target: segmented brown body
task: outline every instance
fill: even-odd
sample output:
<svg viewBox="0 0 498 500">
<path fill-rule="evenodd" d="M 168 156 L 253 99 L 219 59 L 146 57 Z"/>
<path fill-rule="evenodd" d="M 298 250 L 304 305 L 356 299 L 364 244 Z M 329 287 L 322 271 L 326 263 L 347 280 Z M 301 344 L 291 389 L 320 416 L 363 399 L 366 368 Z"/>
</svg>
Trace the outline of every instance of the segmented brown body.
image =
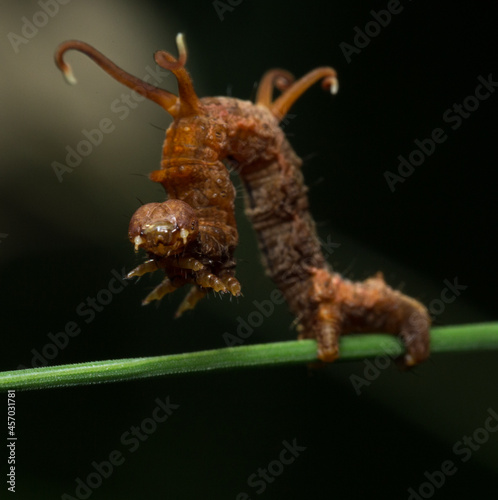
<svg viewBox="0 0 498 500">
<path fill-rule="evenodd" d="M 380 274 L 359 283 L 348 281 L 330 269 L 322 253 L 309 207 L 306 188 L 301 170 L 301 163 L 278 124 L 295 101 L 309 86 L 320 80 L 325 88 L 337 91 L 336 73 L 332 68 L 318 68 L 294 83 L 291 74 L 283 70 L 270 70 L 262 79 L 255 103 L 224 97 L 198 99 L 185 69 L 186 55 L 183 38 L 178 36 L 179 59 L 166 52 L 156 52 L 156 63 L 174 73 L 179 83 L 179 97 L 152 86 L 124 72 L 91 47 L 81 42 L 67 42 L 59 47 L 56 57 L 57 64 L 71 79 L 70 70 L 61 57 L 67 49 L 77 49 L 87 54 L 116 79 L 164 107 L 175 119 L 166 134 L 161 169 L 151 173 L 151 179 L 163 185 L 169 196 L 166 202 L 142 206 L 131 219 L 129 235 L 136 247 L 145 249 L 151 258 L 128 275 L 136 276 L 162 268 L 167 278 L 147 297 L 146 302 L 157 299 L 186 283 L 194 283 L 194 288 L 181 305 L 179 313 L 193 306 L 210 289 L 240 295 L 240 285 L 236 279 L 233 255 L 238 239 L 234 213 L 234 189 L 223 161 L 236 165 L 246 190 L 246 211 L 257 233 L 267 272 L 281 291 L 298 320 L 300 338 L 317 338 L 320 359 L 331 362 L 338 357 L 338 338 L 343 333 L 376 331 L 400 335 L 406 346 L 405 364 L 412 365 L 424 360 L 429 354 L 429 314 L 421 303 L 388 287 Z M 273 101 L 274 87 L 283 93 Z"/>
</svg>

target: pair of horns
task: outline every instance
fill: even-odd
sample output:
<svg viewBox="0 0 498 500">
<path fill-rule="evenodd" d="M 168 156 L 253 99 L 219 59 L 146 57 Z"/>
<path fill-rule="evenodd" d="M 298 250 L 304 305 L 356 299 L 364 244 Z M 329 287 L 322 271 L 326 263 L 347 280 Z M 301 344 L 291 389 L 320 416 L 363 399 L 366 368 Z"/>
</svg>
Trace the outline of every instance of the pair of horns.
<svg viewBox="0 0 498 500">
<path fill-rule="evenodd" d="M 202 111 L 200 101 L 193 88 L 192 80 L 185 67 L 187 56 L 187 51 L 183 34 L 179 33 L 176 38 L 178 50 L 178 58 L 165 51 L 157 51 L 154 56 L 155 61 L 159 66 L 172 72 L 178 81 L 178 96 L 148 83 L 130 74 L 119 67 L 98 51 L 87 43 L 75 40 L 66 41 L 59 46 L 55 55 L 55 61 L 68 83 L 75 84 L 76 80 L 69 65 L 63 59 L 64 54 L 69 50 L 76 50 L 85 54 L 116 80 L 147 98 L 155 102 L 165 109 L 173 118 L 198 114 Z M 338 89 L 337 75 L 334 69 L 329 67 L 321 67 L 312 71 L 295 82 L 293 76 L 287 71 L 280 69 L 269 70 L 263 77 L 257 93 L 256 104 L 267 107 L 278 120 L 282 120 L 296 100 L 311 86 L 318 81 L 322 79 L 322 86 L 333 94 L 337 93 Z M 281 89 L 282 93 L 276 100 L 272 100 L 274 88 Z"/>
<path fill-rule="evenodd" d="M 187 53 L 183 34 L 179 33 L 176 39 L 179 55 L 177 59 L 167 52 L 163 51 L 157 51 L 154 56 L 155 61 L 159 66 L 172 72 L 178 80 L 179 97 L 167 91 L 154 86 L 130 74 L 119 67 L 92 46 L 84 42 L 73 40 L 66 41 L 59 46 L 55 55 L 56 64 L 63 74 L 68 83 L 75 84 L 76 80 L 70 66 L 64 60 L 63 55 L 69 50 L 76 50 L 85 54 L 117 81 L 158 104 L 174 117 L 199 113 L 200 103 L 194 90 L 191 78 L 185 68 Z"/>
</svg>

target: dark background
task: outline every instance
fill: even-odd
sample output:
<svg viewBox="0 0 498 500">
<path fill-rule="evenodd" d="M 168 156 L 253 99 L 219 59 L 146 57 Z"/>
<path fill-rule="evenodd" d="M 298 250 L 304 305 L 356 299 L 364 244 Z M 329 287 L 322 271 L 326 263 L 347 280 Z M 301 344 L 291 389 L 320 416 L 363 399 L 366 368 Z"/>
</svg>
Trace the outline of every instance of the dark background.
<svg viewBox="0 0 498 500">
<path fill-rule="evenodd" d="M 339 71 L 340 91 L 334 98 L 313 87 L 293 108 L 284 128 L 298 154 L 305 159 L 304 170 L 320 235 L 341 245 L 328 259 L 335 269 L 360 280 L 381 269 L 390 283 L 430 305 L 445 287 L 442 281 L 456 279 L 468 288 L 434 320 L 440 325 L 496 320 L 495 251 L 490 235 L 495 231 L 496 95 L 492 94 L 455 130 L 442 118 L 445 111 L 474 93 L 480 76 L 497 78 L 495 20 L 489 11 L 470 2 L 445 4 L 402 0 L 403 10 L 348 62 L 339 44 L 354 44 L 355 28 L 363 29 L 389 2 L 297 2 L 244 0 L 220 18 L 212 2 L 103 2 L 74 0 L 60 8 L 16 53 L 6 35 L 16 32 L 42 8 L 35 2 L 2 2 L 0 99 L 2 110 L 0 201 L 1 371 L 32 365 L 32 360 L 69 321 L 77 321 L 83 330 L 49 363 L 57 364 L 223 348 L 223 332 L 235 333 L 238 321 L 254 311 L 253 301 L 267 300 L 274 286 L 263 274 L 253 232 L 243 217 L 242 195 L 238 198 L 240 235 L 238 274 L 245 298 L 233 301 L 211 297 L 178 321 L 172 317 L 184 291 L 143 309 L 139 302 L 159 278 L 145 278 L 126 287 L 87 325 L 76 307 L 108 286 L 113 271 L 131 270 L 140 260 L 127 240 L 127 224 L 138 203 L 163 200 L 161 188 L 147 180 L 146 174 L 157 168 L 168 116 L 152 103 L 142 103 L 122 122 L 109 107 L 125 90 L 79 53 L 68 55 L 79 83 L 75 88 L 64 84 L 51 59 L 58 42 L 75 37 L 93 44 L 118 64 L 141 78 L 153 64 L 152 53 L 160 48 L 176 53 L 175 33 L 185 32 L 189 51 L 189 68 L 199 95 L 229 95 L 250 100 L 259 77 L 270 67 L 283 67 L 300 76 L 316 66 L 331 65 Z M 498 412 L 496 354 L 437 355 L 407 374 L 390 365 L 357 396 L 350 376 L 363 376 L 366 362 L 338 363 L 313 373 L 304 366 L 206 374 L 96 386 L 17 393 L 17 498 L 60 498 L 65 493 L 75 497 L 76 478 L 84 479 L 116 449 L 126 458 L 89 498 L 234 498 L 244 490 L 252 498 L 406 498 L 448 459 L 458 470 L 433 492 L 434 498 L 481 498 L 497 492 L 498 437 L 493 433 L 464 464 L 452 447 L 484 425 L 490 408 Z M 58 181 L 50 164 L 64 161 L 66 145 L 75 146 L 104 117 L 110 117 L 117 127 L 75 170 Z M 396 172 L 399 154 L 407 157 L 435 128 L 443 128 L 449 138 L 391 193 L 383 172 Z M 121 440 L 122 434 L 151 416 L 157 402 L 167 397 L 180 408 L 131 454 Z M 278 458 L 286 440 L 307 448 L 260 494 L 247 483 L 249 476 Z M 283 304 L 246 342 L 259 343 L 295 338 L 291 317 Z M 0 457 L 1 471 L 7 471 L 6 458 Z M 175 91 L 172 77 L 163 86 Z"/>
</svg>

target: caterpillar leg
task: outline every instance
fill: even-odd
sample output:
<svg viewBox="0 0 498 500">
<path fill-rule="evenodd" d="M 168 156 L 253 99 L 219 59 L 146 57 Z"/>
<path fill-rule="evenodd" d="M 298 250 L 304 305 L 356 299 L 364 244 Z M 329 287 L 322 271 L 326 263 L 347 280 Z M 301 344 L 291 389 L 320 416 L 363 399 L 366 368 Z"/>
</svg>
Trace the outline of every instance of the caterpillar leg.
<svg viewBox="0 0 498 500">
<path fill-rule="evenodd" d="M 308 292 L 309 300 L 305 306 L 311 308 L 303 315 L 308 320 L 298 325 L 299 339 L 310 338 L 316 339 L 318 346 L 317 358 L 324 362 L 334 362 L 339 356 L 339 338 L 342 333 L 342 317 L 341 310 L 336 301 L 334 290 L 336 286 L 333 275 L 322 269 L 312 269 L 313 278 Z"/>
<path fill-rule="evenodd" d="M 192 287 L 180 305 L 175 315 L 178 318 L 186 311 L 194 308 L 199 300 L 206 296 L 209 287 L 216 291 L 223 292 L 228 292 L 235 296 L 239 296 L 241 291 L 241 286 L 238 280 L 233 276 L 234 272 L 233 269 L 224 269 L 217 276 L 213 273 L 209 273 L 201 263 L 192 258 L 185 258 L 185 262 L 182 262 L 184 268 L 189 269 L 198 270 L 199 265 L 202 266 L 196 274 L 195 281 L 197 284 Z"/>
<path fill-rule="evenodd" d="M 220 292 L 222 293 L 227 292 L 227 288 L 221 279 L 212 273 L 204 269 L 196 273 L 196 282 L 198 286 L 205 288 L 211 288 L 216 292 Z"/>
<path fill-rule="evenodd" d="M 175 314 L 175 318 L 180 317 L 185 311 L 193 309 L 196 305 L 198 301 L 205 297 L 208 291 L 197 286 L 193 286 L 183 300 L 177 310 Z"/>
<path fill-rule="evenodd" d="M 204 268 L 204 265 L 199 261 L 192 257 L 179 257 L 176 262 L 177 267 L 181 268 L 182 269 L 186 269 L 195 271 L 199 271 Z"/>
<path fill-rule="evenodd" d="M 241 285 L 239 281 L 235 278 L 233 269 L 227 269 L 219 272 L 219 277 L 225 286 L 228 292 L 235 296 L 241 296 Z"/>
<path fill-rule="evenodd" d="M 339 356 L 339 337 L 341 332 L 340 329 L 339 313 L 333 305 L 329 302 L 321 303 L 318 309 L 318 319 L 321 323 L 321 327 L 318 331 L 316 337 L 318 345 L 318 357 L 321 361 L 328 362 L 334 362 Z"/>
<path fill-rule="evenodd" d="M 129 279 L 134 277 L 138 277 L 142 276 L 147 273 L 155 271 L 159 269 L 155 260 L 154 259 L 150 259 L 145 262 L 141 264 L 131 271 L 125 276 L 125 279 Z"/>
<path fill-rule="evenodd" d="M 179 287 L 175 286 L 170 279 L 171 278 L 166 277 L 152 292 L 148 294 L 144 300 L 142 301 L 142 305 L 146 305 L 155 300 L 161 300 L 165 295 L 174 291 Z"/>
<path fill-rule="evenodd" d="M 352 282 L 343 278 L 337 273 L 330 273 L 325 269 L 313 269 L 309 293 L 309 301 L 302 305 L 302 317 L 306 319 L 299 325 L 299 338 L 316 338 L 318 345 L 318 357 L 321 361 L 332 362 L 340 355 L 338 342 L 341 335 L 352 333 L 387 333 L 398 336 L 403 341 L 406 350 L 401 362 L 406 367 L 415 365 L 423 361 L 428 357 L 430 349 L 429 333 L 430 319 L 428 311 L 420 302 L 386 285 L 381 272 L 362 282 Z M 308 303 L 310 308 L 305 312 Z"/>
<path fill-rule="evenodd" d="M 342 333 L 361 332 L 383 332 L 399 336 L 403 342 L 406 350 L 401 363 L 408 367 L 422 362 L 429 356 L 430 348 L 430 336 L 429 332 L 431 321 L 427 309 L 418 301 L 393 289 L 386 284 L 381 273 L 377 274 L 361 283 L 355 283 L 337 278 L 336 301 L 341 307 L 341 321 Z"/>
</svg>

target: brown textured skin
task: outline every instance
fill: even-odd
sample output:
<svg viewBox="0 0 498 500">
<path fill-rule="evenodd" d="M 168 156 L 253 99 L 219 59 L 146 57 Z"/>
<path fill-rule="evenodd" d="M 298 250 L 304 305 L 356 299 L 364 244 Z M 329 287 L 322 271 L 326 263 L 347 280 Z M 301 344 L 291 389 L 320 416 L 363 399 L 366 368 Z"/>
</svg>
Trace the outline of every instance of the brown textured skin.
<svg viewBox="0 0 498 500">
<path fill-rule="evenodd" d="M 330 68 L 318 68 L 295 82 L 289 73 L 281 69 L 272 70 L 263 77 L 255 104 L 228 97 L 198 99 L 185 68 L 186 50 L 180 37 L 178 59 L 165 52 L 156 52 L 156 62 L 174 73 L 179 83 L 179 97 L 140 81 L 119 68 L 87 44 L 74 41 L 63 43 L 56 54 L 57 64 L 66 74 L 69 70 L 62 57 L 65 50 L 76 49 L 88 55 L 113 77 L 163 106 L 175 119 L 167 131 L 160 170 L 152 172 L 151 179 L 162 184 L 168 195 L 166 202 L 146 205 L 137 211 L 130 224 L 130 240 L 147 251 L 150 260 L 133 271 L 129 276 L 138 276 L 162 267 L 167 277 L 145 301 L 155 300 L 188 282 L 196 285 L 180 308 L 179 313 L 194 306 L 209 288 L 238 295 L 241 287 L 235 277 L 234 251 L 238 241 L 234 212 L 234 189 L 224 162 L 236 166 L 246 189 L 246 212 L 256 230 L 267 273 L 282 292 L 298 321 L 299 338 L 317 338 L 319 359 L 330 362 L 339 357 L 338 340 L 340 335 L 355 332 L 384 332 L 400 336 L 407 347 L 403 362 L 409 366 L 423 361 L 429 354 L 429 335 L 430 319 L 427 309 L 418 301 L 390 288 L 384 281 L 381 272 L 363 282 L 352 282 L 331 271 L 322 254 L 313 219 L 310 214 L 306 188 L 301 170 L 301 162 L 286 139 L 279 123 L 294 102 L 311 85 L 320 80 L 325 88 L 334 89 L 337 84 L 335 71 Z M 273 101 L 273 88 L 284 91 Z"/>
<path fill-rule="evenodd" d="M 152 244 L 146 249 L 151 257 L 157 259 L 159 267 L 166 268 L 173 261 L 176 255 L 196 257 L 213 275 L 235 276 L 235 261 L 233 257 L 238 241 L 238 234 L 236 226 L 234 208 L 235 190 L 225 166 L 220 160 L 218 152 L 209 145 L 209 138 L 217 133 L 214 124 L 197 116 L 190 116 L 176 121 L 168 128 L 163 148 L 163 158 L 160 169 L 151 173 L 150 178 L 163 186 L 168 195 L 166 203 L 179 199 L 193 209 L 192 214 L 185 217 L 182 227 L 188 227 L 195 216 L 198 223 L 198 232 L 194 241 L 179 250 L 175 255 L 161 256 L 157 250 L 156 245 Z M 137 217 L 137 213 L 133 216 L 129 232 L 131 241 L 142 229 L 147 220 Z M 196 283 L 195 271 L 184 271 L 185 282 Z M 176 214 L 183 215 L 185 209 L 179 209 Z"/>
<path fill-rule="evenodd" d="M 319 345 L 319 358 L 325 361 L 332 361 L 338 357 L 338 339 L 341 334 L 356 332 L 382 332 L 400 335 L 407 348 L 405 363 L 411 365 L 422 361 L 429 355 L 429 314 L 421 303 L 387 286 L 380 273 L 364 282 L 354 283 L 331 271 L 323 256 L 313 220 L 310 214 L 306 188 L 301 170 L 301 163 L 269 109 L 244 101 L 228 98 L 201 99 L 212 122 L 228 126 L 227 139 L 219 142 L 219 155 L 236 160 L 237 168 L 246 189 L 246 213 L 251 220 L 257 233 L 267 273 L 284 295 L 292 311 L 299 319 L 300 338 L 317 338 Z"/>
<path fill-rule="evenodd" d="M 221 160 L 216 137 L 223 135 L 219 126 L 207 116 L 190 116 L 176 121 L 168 128 L 163 148 L 163 158 L 160 170 L 152 172 L 150 176 L 151 180 L 161 183 L 168 194 L 169 198 L 182 200 L 195 209 L 199 222 L 200 239 L 199 244 L 200 253 L 211 258 L 221 258 L 225 255 L 232 254 L 238 242 L 234 208 L 235 189 L 230 179 L 229 173 Z"/>
</svg>

